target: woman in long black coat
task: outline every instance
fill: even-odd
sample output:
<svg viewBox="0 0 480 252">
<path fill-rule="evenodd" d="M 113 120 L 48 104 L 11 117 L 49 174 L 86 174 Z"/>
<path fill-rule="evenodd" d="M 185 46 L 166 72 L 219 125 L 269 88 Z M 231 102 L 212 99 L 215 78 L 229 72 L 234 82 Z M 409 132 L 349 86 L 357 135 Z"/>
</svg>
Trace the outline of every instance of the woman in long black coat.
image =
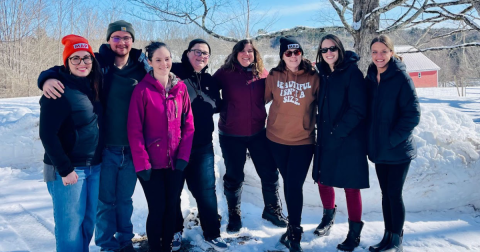
<svg viewBox="0 0 480 252">
<path fill-rule="evenodd" d="M 393 43 L 388 36 L 382 35 L 372 40 L 371 47 L 372 63 L 369 68 L 366 76 L 368 91 L 369 110 L 368 119 L 368 157 L 375 165 L 377 175 L 382 193 L 382 206 L 385 228 L 384 236 L 380 243 L 369 247 L 369 251 L 402 252 L 403 227 L 405 219 L 405 209 L 402 196 L 403 187 L 409 168 L 411 160 L 416 157 L 416 145 L 412 133 L 413 129 L 417 126 L 420 120 L 420 108 L 413 81 L 406 72 L 406 66 L 395 53 Z"/>
<path fill-rule="evenodd" d="M 362 208 L 360 189 L 369 188 L 369 181 L 365 130 L 365 121 L 367 110 L 367 98 L 366 87 L 363 75 L 357 65 L 360 57 L 352 51 L 345 51 L 340 39 L 334 35 L 329 34 L 322 38 L 317 55 L 317 66 L 321 79 L 321 88 L 318 100 L 319 111 L 317 123 L 317 146 L 314 159 L 313 180 L 318 182 L 320 195 L 324 209 L 322 220 L 314 232 L 317 236 L 325 236 L 329 234 L 334 221 L 336 211 L 334 187 L 345 189 L 349 219 L 349 230 L 346 240 L 336 247 L 341 250 L 351 251 L 358 246 L 363 225 L 361 220 Z"/>
</svg>

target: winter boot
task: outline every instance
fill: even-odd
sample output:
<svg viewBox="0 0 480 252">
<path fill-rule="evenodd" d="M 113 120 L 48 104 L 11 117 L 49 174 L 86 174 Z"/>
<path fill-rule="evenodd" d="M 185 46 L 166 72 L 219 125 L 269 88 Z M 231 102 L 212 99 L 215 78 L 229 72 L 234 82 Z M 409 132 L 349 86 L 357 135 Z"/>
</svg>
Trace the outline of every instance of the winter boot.
<svg viewBox="0 0 480 252">
<path fill-rule="evenodd" d="M 330 234 L 330 230 L 333 226 L 336 213 L 336 209 L 337 207 L 336 204 L 334 209 L 325 209 L 324 207 L 322 220 L 321 222 L 317 227 L 314 232 L 314 234 L 320 237 L 324 236 L 328 236 Z"/>
<path fill-rule="evenodd" d="M 288 225 L 287 230 L 287 232 L 281 236 L 280 242 L 288 248 L 290 252 L 303 252 L 302 247 L 301 249 L 300 243 L 303 231 L 303 229 L 301 226 L 295 227 Z"/>
<path fill-rule="evenodd" d="M 395 233 L 392 233 L 391 239 L 389 243 L 381 250 L 379 251 L 384 252 L 403 252 L 403 244 L 402 246 L 403 238 L 403 230 L 400 235 Z"/>
<path fill-rule="evenodd" d="M 384 235 L 380 243 L 373 245 L 369 247 L 369 251 L 374 252 L 378 252 L 384 248 L 388 245 L 391 239 L 392 235 L 391 231 L 385 230 Z"/>
<path fill-rule="evenodd" d="M 282 208 L 278 205 L 266 205 L 264 209 L 262 214 L 262 218 L 269 221 L 273 224 L 278 227 L 287 227 L 288 222 L 286 217 L 283 215 Z"/>
<path fill-rule="evenodd" d="M 349 226 L 349 231 L 346 239 L 343 243 L 339 244 L 338 244 L 337 248 L 338 250 L 347 251 L 352 251 L 359 245 L 360 241 L 360 235 L 364 224 L 362 221 L 358 222 L 354 222 L 350 220 L 348 220 Z"/>
<path fill-rule="evenodd" d="M 230 209 L 228 210 L 229 216 L 229 221 L 227 227 L 227 232 L 231 233 L 235 233 L 239 231 L 242 227 L 241 216 L 241 210 L 238 208 L 233 208 L 235 209 Z"/>
</svg>

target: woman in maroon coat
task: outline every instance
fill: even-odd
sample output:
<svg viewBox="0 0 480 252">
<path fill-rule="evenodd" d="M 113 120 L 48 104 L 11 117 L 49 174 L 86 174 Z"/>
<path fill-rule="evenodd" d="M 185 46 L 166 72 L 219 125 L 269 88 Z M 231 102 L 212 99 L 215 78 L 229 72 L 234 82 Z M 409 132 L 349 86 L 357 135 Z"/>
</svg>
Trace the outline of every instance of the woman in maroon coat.
<svg viewBox="0 0 480 252">
<path fill-rule="evenodd" d="M 280 227 L 286 227 L 287 223 L 285 216 L 283 216 L 278 195 L 278 172 L 266 142 L 265 127 L 266 113 L 264 97 L 265 79 L 268 73 L 264 68 L 262 58 L 251 40 L 242 40 L 234 46 L 232 52 L 226 59 L 224 65 L 213 75 L 217 79 L 222 92 L 223 106 L 220 114 L 219 125 L 219 140 L 225 162 L 226 170 L 224 177 L 224 191 L 227 201 L 229 213 L 229 222 L 227 226 L 227 232 L 238 232 L 242 226 L 240 206 L 242 187 L 244 179 L 244 167 L 246 160 L 247 148 L 262 183 L 262 190 L 265 206 L 262 217 Z"/>
</svg>

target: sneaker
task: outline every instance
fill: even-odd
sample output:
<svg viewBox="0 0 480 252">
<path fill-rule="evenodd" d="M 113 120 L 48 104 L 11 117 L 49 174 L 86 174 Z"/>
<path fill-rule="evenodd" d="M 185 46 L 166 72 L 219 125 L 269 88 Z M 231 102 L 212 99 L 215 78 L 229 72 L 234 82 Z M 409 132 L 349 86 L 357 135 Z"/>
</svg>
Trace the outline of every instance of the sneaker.
<svg viewBox="0 0 480 252">
<path fill-rule="evenodd" d="M 182 232 L 177 232 L 176 234 L 175 232 L 172 242 L 172 251 L 177 251 L 181 248 L 182 242 Z"/>
<path fill-rule="evenodd" d="M 287 227 L 288 221 L 286 217 L 283 214 L 281 207 L 277 205 L 278 206 L 267 205 L 264 209 L 263 213 L 262 214 L 262 218 L 266 220 L 271 222 L 273 224 L 278 227 Z"/>
<path fill-rule="evenodd" d="M 227 250 L 228 246 L 225 241 L 220 237 L 218 237 L 212 240 L 205 240 L 206 243 L 216 251 L 223 251 Z"/>
</svg>

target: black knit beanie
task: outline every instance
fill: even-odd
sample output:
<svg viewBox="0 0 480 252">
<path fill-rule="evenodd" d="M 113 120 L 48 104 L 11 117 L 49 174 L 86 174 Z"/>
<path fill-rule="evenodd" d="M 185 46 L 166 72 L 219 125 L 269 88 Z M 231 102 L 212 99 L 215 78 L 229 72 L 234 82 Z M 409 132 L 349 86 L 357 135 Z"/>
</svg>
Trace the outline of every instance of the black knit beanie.
<svg viewBox="0 0 480 252">
<path fill-rule="evenodd" d="M 134 42 L 135 38 L 135 32 L 133 27 L 132 24 L 123 20 L 119 20 L 109 24 L 107 30 L 107 34 L 106 38 L 107 42 L 109 41 L 111 34 L 117 31 L 123 31 L 128 32 L 131 34 L 132 38 L 132 42 Z"/>
<path fill-rule="evenodd" d="M 282 57 L 285 51 L 286 51 L 289 49 L 299 49 L 302 53 L 303 55 L 303 50 L 300 44 L 295 39 L 291 38 L 281 37 L 280 40 L 280 51 L 279 55 L 281 60 L 282 58 Z"/>
<path fill-rule="evenodd" d="M 207 45 L 209 49 L 209 53 L 211 54 L 211 50 L 210 45 L 207 43 L 208 42 L 202 39 L 198 38 L 196 39 L 195 39 L 191 41 L 190 42 L 187 49 L 187 52 L 191 50 L 192 46 L 193 47 L 197 44 L 205 44 Z"/>
</svg>

